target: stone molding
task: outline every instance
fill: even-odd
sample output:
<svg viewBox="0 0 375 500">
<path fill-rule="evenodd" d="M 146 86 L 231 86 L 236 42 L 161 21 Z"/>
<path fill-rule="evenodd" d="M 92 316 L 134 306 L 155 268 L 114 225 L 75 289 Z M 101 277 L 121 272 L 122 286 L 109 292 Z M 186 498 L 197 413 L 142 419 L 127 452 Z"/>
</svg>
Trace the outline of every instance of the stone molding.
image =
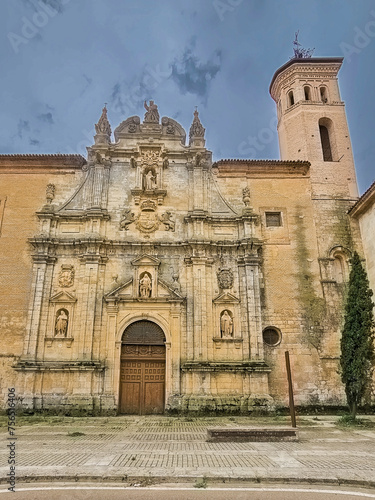
<svg viewBox="0 0 375 500">
<path fill-rule="evenodd" d="M 263 361 L 232 362 L 209 362 L 190 361 L 181 364 L 181 371 L 206 372 L 271 372 L 271 368 Z M 238 341 L 236 338 L 234 341 Z"/>
</svg>

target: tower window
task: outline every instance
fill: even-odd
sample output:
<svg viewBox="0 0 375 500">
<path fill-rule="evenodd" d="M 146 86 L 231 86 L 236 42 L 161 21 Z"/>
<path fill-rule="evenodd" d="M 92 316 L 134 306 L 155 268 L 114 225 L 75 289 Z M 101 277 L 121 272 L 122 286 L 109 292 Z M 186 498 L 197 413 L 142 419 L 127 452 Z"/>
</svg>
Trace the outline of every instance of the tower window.
<svg viewBox="0 0 375 500">
<path fill-rule="evenodd" d="M 328 98 L 327 91 L 326 87 L 320 87 L 320 94 L 321 100 L 323 103 L 327 103 L 328 102 Z"/>
<path fill-rule="evenodd" d="M 295 102 L 294 100 L 294 96 L 293 91 L 290 91 L 288 94 L 288 107 L 293 106 Z"/>
<path fill-rule="evenodd" d="M 332 153 L 330 141 L 329 134 L 327 127 L 323 125 L 319 125 L 320 135 L 322 148 L 323 156 L 323 160 L 326 161 L 333 161 L 332 157 Z"/>
<path fill-rule="evenodd" d="M 305 86 L 304 88 L 304 92 L 305 100 L 310 101 L 311 99 L 311 90 L 309 86 Z"/>
</svg>

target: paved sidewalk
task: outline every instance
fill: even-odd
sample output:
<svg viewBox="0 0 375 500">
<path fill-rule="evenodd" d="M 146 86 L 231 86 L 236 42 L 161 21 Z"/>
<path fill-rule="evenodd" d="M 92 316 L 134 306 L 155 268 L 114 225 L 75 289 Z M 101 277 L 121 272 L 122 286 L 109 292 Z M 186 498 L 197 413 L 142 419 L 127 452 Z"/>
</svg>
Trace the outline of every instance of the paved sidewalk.
<svg viewBox="0 0 375 500">
<path fill-rule="evenodd" d="M 244 417 L 193 418 L 185 417 L 145 417 L 121 416 L 108 418 L 64 418 L 64 422 L 39 423 L 18 426 L 16 433 L 16 473 L 18 482 L 47 480 L 116 481 L 144 484 L 165 481 L 194 481 L 205 478 L 217 481 L 245 480 L 254 482 L 301 482 L 343 484 L 358 484 L 375 487 L 375 429 L 340 429 L 334 423 L 337 417 L 322 416 L 314 417 L 299 417 L 299 442 L 208 443 L 206 428 L 211 426 L 282 425 L 287 424 L 288 420 Z M 7 427 L 0 430 L 4 438 L 0 451 L 0 481 L 4 483 L 7 479 L 9 450 L 7 446 Z M 375 416 L 365 418 L 375 421 Z"/>
</svg>

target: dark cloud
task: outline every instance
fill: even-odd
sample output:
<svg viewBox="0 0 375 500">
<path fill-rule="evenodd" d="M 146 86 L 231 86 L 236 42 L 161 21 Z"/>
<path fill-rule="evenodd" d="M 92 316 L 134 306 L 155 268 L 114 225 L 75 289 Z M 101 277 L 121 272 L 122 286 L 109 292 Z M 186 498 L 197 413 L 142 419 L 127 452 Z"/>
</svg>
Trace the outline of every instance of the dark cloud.
<svg viewBox="0 0 375 500">
<path fill-rule="evenodd" d="M 80 96 L 82 97 L 82 96 L 88 89 L 91 86 L 93 79 L 89 77 L 85 74 L 82 74 L 84 81 L 85 79 L 85 84 L 82 91 L 81 92 Z"/>
<path fill-rule="evenodd" d="M 29 140 L 29 144 L 32 146 L 36 146 L 40 145 L 40 141 L 39 140 L 30 138 Z"/>
<path fill-rule="evenodd" d="M 30 125 L 29 121 L 20 119 L 17 126 L 18 137 L 22 139 L 25 132 L 29 132 L 30 130 Z"/>
<path fill-rule="evenodd" d="M 201 61 L 193 52 L 195 44 L 194 39 L 188 48 L 186 48 L 181 58 L 175 60 L 172 65 L 172 79 L 176 82 L 182 94 L 190 93 L 206 99 L 208 93 L 210 81 L 217 75 L 221 68 L 222 58 L 222 54 L 220 50 L 216 50 L 209 60 L 205 62 Z"/>
<path fill-rule="evenodd" d="M 53 117 L 51 112 L 47 112 L 49 113 L 45 113 L 39 114 L 37 118 L 41 121 L 52 125 L 54 122 Z"/>
<path fill-rule="evenodd" d="M 163 68 L 158 64 L 152 66 L 146 65 L 139 74 L 130 81 L 122 81 L 115 84 L 110 97 L 110 105 L 113 111 L 121 113 L 123 115 L 130 115 L 142 108 L 145 100 L 152 99 L 158 86 L 162 84 L 171 76 L 172 72 L 171 67 Z"/>
</svg>

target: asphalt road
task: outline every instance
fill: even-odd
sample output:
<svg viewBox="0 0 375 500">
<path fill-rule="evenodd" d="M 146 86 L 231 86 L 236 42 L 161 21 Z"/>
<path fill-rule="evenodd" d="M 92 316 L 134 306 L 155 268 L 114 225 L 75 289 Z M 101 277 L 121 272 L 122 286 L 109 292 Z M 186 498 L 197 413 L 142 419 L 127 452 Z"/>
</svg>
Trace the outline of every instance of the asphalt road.
<svg viewBox="0 0 375 500">
<path fill-rule="evenodd" d="M 308 488 L 283 486 L 257 487 L 233 487 L 229 488 L 219 487 L 199 488 L 174 486 L 165 488 L 161 487 L 128 487 L 114 486 L 104 487 L 99 485 L 90 487 L 84 486 L 49 486 L 23 485 L 16 488 L 16 493 L 12 498 L 23 500 L 104 500 L 194 500 L 328 500 L 357 500 L 369 498 L 375 499 L 375 490 L 356 489 L 343 487 L 338 489 L 333 487 L 329 489 L 324 487 L 314 487 Z M 3 484 L 0 490 L 0 498 L 9 493 Z"/>
</svg>

